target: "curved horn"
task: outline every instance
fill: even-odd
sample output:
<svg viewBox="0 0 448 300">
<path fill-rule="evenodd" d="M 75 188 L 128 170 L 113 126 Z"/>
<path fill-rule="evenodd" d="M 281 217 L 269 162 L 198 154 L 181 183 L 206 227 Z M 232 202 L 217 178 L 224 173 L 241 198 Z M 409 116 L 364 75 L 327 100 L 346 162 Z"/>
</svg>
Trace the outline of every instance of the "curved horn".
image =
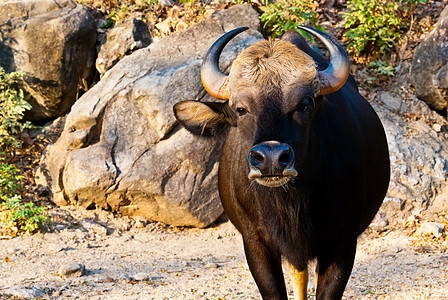
<svg viewBox="0 0 448 300">
<path fill-rule="evenodd" d="M 348 78 L 350 69 L 348 56 L 342 46 L 332 37 L 314 28 L 299 25 L 298 28 L 308 32 L 319 39 L 323 43 L 330 53 L 330 64 L 326 69 L 318 72 L 320 83 L 320 95 L 326 95 L 335 92 L 343 86 Z"/>
<path fill-rule="evenodd" d="M 248 27 L 241 27 L 228 32 L 223 35 L 211 46 L 206 55 L 203 61 L 201 68 L 201 77 L 202 83 L 207 92 L 212 96 L 218 99 L 227 100 L 229 99 L 229 93 L 227 84 L 228 76 L 222 74 L 219 68 L 219 58 L 221 53 L 224 48 L 230 41 L 233 38 L 240 33 L 248 29 Z"/>
</svg>

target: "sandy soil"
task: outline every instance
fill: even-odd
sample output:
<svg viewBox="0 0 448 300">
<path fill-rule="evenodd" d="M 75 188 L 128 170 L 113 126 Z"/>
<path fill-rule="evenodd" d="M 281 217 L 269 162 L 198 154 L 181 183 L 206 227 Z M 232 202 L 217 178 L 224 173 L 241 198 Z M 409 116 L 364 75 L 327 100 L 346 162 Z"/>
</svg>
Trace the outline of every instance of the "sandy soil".
<svg viewBox="0 0 448 300">
<path fill-rule="evenodd" d="M 7 298 L 7 295 L 39 297 L 46 299 L 261 299 L 246 263 L 242 247 L 241 237 L 230 222 L 223 220 L 213 227 L 205 229 L 182 229 L 169 227 L 159 223 L 125 219 L 103 211 L 87 211 L 77 208 L 52 208 L 51 213 L 54 221 L 44 233 L 0 241 L 0 298 Z M 343 299 L 448 299 L 448 255 L 446 250 L 439 253 L 421 253 L 414 251 L 411 238 L 403 231 L 392 230 L 382 234 L 365 234 L 360 237 L 355 266 Z M 59 267 L 69 263 L 77 263 L 85 266 L 86 273 L 79 277 L 62 276 L 58 274 Z M 309 299 L 314 299 L 313 279 L 309 285 Z M 288 285 L 292 299 L 292 285 Z"/>
</svg>

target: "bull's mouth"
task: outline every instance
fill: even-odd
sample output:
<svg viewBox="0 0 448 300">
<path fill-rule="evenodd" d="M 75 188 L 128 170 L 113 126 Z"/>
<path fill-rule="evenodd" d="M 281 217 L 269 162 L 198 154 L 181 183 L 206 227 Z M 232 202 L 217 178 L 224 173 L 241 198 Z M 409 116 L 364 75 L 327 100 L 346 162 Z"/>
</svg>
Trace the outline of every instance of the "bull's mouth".
<svg viewBox="0 0 448 300">
<path fill-rule="evenodd" d="M 255 178 L 255 181 L 259 184 L 268 187 L 272 188 L 276 187 L 280 187 L 284 185 L 290 181 L 292 177 L 288 176 L 267 176 L 263 177 Z"/>
<path fill-rule="evenodd" d="M 282 173 L 282 175 L 273 175 L 269 176 L 265 175 L 262 175 L 261 171 L 255 168 L 251 168 L 251 169 L 248 176 L 249 179 L 254 180 L 259 184 L 268 187 L 272 188 L 276 187 L 280 187 L 284 185 L 290 181 L 290 180 L 298 175 L 297 171 L 292 167 L 291 168 L 285 169 Z"/>
</svg>

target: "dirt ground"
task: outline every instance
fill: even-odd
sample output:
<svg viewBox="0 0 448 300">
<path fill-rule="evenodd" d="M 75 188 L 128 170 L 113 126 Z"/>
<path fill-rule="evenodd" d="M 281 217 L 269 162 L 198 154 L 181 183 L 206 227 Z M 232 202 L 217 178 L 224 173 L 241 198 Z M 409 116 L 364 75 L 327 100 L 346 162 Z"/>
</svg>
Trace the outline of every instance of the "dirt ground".
<svg viewBox="0 0 448 300">
<path fill-rule="evenodd" d="M 241 237 L 231 223 L 224 218 L 214 226 L 206 229 L 174 228 L 159 223 L 121 218 L 111 213 L 66 207 L 52 209 L 51 214 L 54 221 L 45 232 L 34 235 L 0 240 L 0 299 L 27 297 L 49 299 L 261 299 L 246 263 L 242 247 Z M 388 230 L 381 233 L 372 231 L 360 237 L 355 266 L 343 299 L 448 299 L 448 254 L 445 247 L 442 251 L 416 251 L 414 237 L 404 230 Z M 59 275 L 59 268 L 70 263 L 85 265 L 85 274 L 77 277 Z M 309 284 L 309 299 L 314 299 L 314 283 L 312 279 Z M 292 286 L 287 282 L 292 300 Z"/>
</svg>

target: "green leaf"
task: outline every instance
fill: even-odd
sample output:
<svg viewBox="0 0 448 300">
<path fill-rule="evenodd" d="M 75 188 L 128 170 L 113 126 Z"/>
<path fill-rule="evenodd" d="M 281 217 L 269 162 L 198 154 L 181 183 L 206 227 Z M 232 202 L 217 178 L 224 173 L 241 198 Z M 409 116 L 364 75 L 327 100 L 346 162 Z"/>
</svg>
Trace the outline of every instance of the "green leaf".
<svg viewBox="0 0 448 300">
<path fill-rule="evenodd" d="M 30 110 L 31 106 L 26 100 L 30 97 L 24 93 L 22 89 L 18 88 L 18 83 L 20 79 L 26 76 L 24 72 L 18 72 L 6 73 L 4 69 L 0 65 L 0 149 L 2 153 L 6 153 L 5 148 L 6 146 L 18 147 L 21 143 L 18 137 L 25 127 L 21 121 L 24 116 L 25 111 Z M 32 127 L 31 123 L 27 123 L 26 128 L 30 128 Z"/>
</svg>

